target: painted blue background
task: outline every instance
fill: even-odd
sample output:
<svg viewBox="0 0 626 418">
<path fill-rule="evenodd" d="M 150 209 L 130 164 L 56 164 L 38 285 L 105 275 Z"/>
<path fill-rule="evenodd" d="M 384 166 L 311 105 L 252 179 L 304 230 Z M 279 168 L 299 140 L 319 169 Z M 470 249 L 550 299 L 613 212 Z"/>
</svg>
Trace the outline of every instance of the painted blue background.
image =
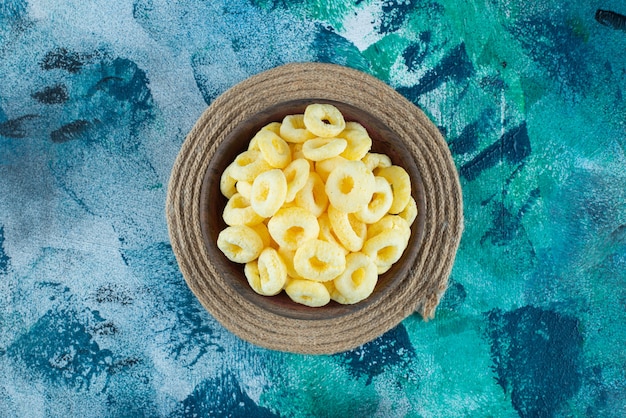
<svg viewBox="0 0 626 418">
<path fill-rule="evenodd" d="M 178 0 L 125 0 L 84 2 L 69 0 L 0 0 L 0 416 L 347 416 L 409 417 L 516 416 L 626 416 L 626 65 L 626 4 L 617 0 L 572 3 L 563 1 L 357 0 L 288 2 L 280 0 Z M 209 103 L 234 83 L 267 69 L 292 61 L 329 61 L 361 70 L 380 78 L 423 109 L 446 136 L 460 175 L 465 201 L 466 228 L 447 292 L 433 321 L 424 322 L 415 314 L 382 337 L 352 351 L 331 356 L 305 356 L 268 351 L 243 342 L 222 328 L 199 304 L 184 283 L 168 241 L 164 205 L 169 173 L 184 137 Z"/>
</svg>

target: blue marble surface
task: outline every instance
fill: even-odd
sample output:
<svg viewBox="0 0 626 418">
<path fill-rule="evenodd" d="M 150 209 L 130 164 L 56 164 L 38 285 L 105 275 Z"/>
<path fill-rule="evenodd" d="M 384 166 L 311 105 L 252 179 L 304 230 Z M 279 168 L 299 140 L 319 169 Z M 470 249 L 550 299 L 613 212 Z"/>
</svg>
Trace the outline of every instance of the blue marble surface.
<svg viewBox="0 0 626 418">
<path fill-rule="evenodd" d="M 626 100 L 626 4 L 616 0 L 575 3 L 562 1 L 358 0 L 287 2 L 283 0 L 108 0 L 1 0 L 0 5 L 0 417 L 237 416 L 275 416 L 480 417 L 626 416 Z M 184 283 L 169 243 L 163 208 L 169 173 L 185 136 L 207 105 L 231 85 L 261 71 L 295 60 L 333 62 L 361 70 L 380 78 L 424 110 L 446 136 L 461 178 L 465 207 L 466 228 L 447 291 L 433 321 L 425 322 L 415 314 L 381 337 L 354 350 L 331 356 L 307 356 L 275 352 L 252 346 L 229 333 L 204 310 Z"/>
</svg>

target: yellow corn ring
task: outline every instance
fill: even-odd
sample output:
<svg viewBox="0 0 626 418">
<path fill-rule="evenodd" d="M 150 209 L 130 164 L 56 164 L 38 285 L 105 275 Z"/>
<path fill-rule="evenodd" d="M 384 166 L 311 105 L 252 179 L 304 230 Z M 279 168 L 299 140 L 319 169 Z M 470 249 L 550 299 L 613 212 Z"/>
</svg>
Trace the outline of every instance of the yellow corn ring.
<svg viewBox="0 0 626 418">
<path fill-rule="evenodd" d="M 257 139 L 258 146 L 263 157 L 270 166 L 281 169 L 287 166 L 291 161 L 291 150 L 288 144 L 280 136 L 269 130 L 261 129 L 255 136 Z"/>
<path fill-rule="evenodd" d="M 378 276 L 377 267 L 371 259 L 366 255 L 357 251 L 356 253 L 350 253 L 346 258 L 346 267 L 344 271 L 340 276 L 333 280 L 334 287 L 343 298 L 342 303 L 349 304 L 353 304 L 362 301 L 372 294 L 378 280 Z"/>
<path fill-rule="evenodd" d="M 300 276 L 310 280 L 321 282 L 332 280 L 339 276 L 346 266 L 346 256 L 339 245 L 316 239 L 304 242 L 296 251 L 293 260 L 294 267 L 296 271 Z"/>
<path fill-rule="evenodd" d="M 219 233 L 217 241 L 217 246 L 224 254 L 228 259 L 234 262 L 243 264 L 255 260 L 259 255 L 263 249 L 263 244 L 262 240 L 256 232 L 250 227 L 243 225 L 237 225 L 235 226 L 229 226 Z"/>
<path fill-rule="evenodd" d="M 389 209 L 389 213 L 394 214 L 400 213 L 406 206 L 408 204 L 411 197 L 411 182 L 408 174 L 401 166 L 391 165 L 393 166 L 380 168 L 376 170 L 376 175 L 384 177 L 391 184 L 393 195 L 393 202 L 391 208 Z"/>
<path fill-rule="evenodd" d="M 390 157 L 385 154 L 375 153 L 367 153 L 362 159 L 362 161 L 371 172 L 378 168 L 390 167 L 392 164 Z"/>
<path fill-rule="evenodd" d="M 295 198 L 296 194 L 304 187 L 308 179 L 310 170 L 310 164 L 306 159 L 302 158 L 293 160 L 283 171 L 287 182 L 287 191 L 285 199 L 285 202 L 292 202 Z"/>
<path fill-rule="evenodd" d="M 327 213 L 325 212 L 318 217 L 318 221 L 320 228 L 320 232 L 318 238 L 319 239 L 339 246 L 346 255 L 349 252 L 341 243 L 334 233 Z"/>
<path fill-rule="evenodd" d="M 283 120 L 280 129 L 280 136 L 288 142 L 293 143 L 302 143 L 309 139 L 315 138 L 315 135 L 306 129 L 304 122 L 304 114 L 296 114 L 294 115 L 287 115 Z"/>
<path fill-rule="evenodd" d="M 380 265 L 376 266 L 378 275 L 384 274 L 386 272 L 393 266 L 393 264 L 390 264 L 386 265 Z"/>
<path fill-rule="evenodd" d="M 337 136 L 344 139 L 347 141 L 347 148 L 339 155 L 349 160 L 360 160 L 370 151 L 372 144 L 372 140 L 367 131 L 362 125 L 357 122 L 346 122 L 345 129 Z"/>
<path fill-rule="evenodd" d="M 330 299 L 337 302 L 337 303 L 344 304 L 349 304 L 349 301 L 341 295 L 334 285 L 334 281 L 328 281 L 322 283 L 326 288 L 329 293 L 330 297 Z"/>
<path fill-rule="evenodd" d="M 369 203 L 374 192 L 375 182 L 374 176 L 361 161 L 347 161 L 331 170 L 325 185 L 325 190 L 331 205 L 343 212 L 349 213 L 356 212 Z"/>
<path fill-rule="evenodd" d="M 324 138 L 321 137 L 308 140 L 303 144 L 302 151 L 306 158 L 312 161 L 319 161 L 335 157 L 342 153 L 346 149 L 348 142 L 342 138 Z"/>
<path fill-rule="evenodd" d="M 268 130 L 279 136 L 282 136 L 280 135 L 280 131 L 282 124 L 279 122 L 272 122 L 266 125 L 261 128 L 263 130 Z"/>
<path fill-rule="evenodd" d="M 260 292 L 255 289 L 254 290 L 263 295 L 270 296 L 278 294 L 283 288 L 285 284 L 287 276 L 287 271 L 285 263 L 275 249 L 271 248 L 265 248 L 260 254 L 257 260 L 257 264 L 259 273 L 259 284 Z"/>
<path fill-rule="evenodd" d="M 315 162 L 315 167 L 314 165 L 315 170 L 325 184 L 330 173 L 333 169 L 339 165 L 343 164 L 343 163 L 348 160 L 343 157 L 339 156 L 331 158 Z"/>
<path fill-rule="evenodd" d="M 325 190 L 325 186 L 318 174 L 315 172 L 310 172 L 307 181 L 302 189 L 296 194 L 295 201 L 296 205 L 305 209 L 316 217 L 320 216 L 325 211 L 328 206 L 328 198 Z"/>
<path fill-rule="evenodd" d="M 305 110 L 303 120 L 305 127 L 316 136 L 324 138 L 331 138 L 336 136 L 344 130 L 345 126 L 345 121 L 343 115 L 335 106 L 328 104 L 310 104 Z"/>
<path fill-rule="evenodd" d="M 355 252 L 360 251 L 367 236 L 367 228 L 366 224 L 358 220 L 354 215 L 343 212 L 337 209 L 333 206 L 329 204 L 328 211 L 328 216 L 332 229 L 332 230 L 339 241 L 348 251 Z"/>
<path fill-rule="evenodd" d="M 386 215 L 380 220 L 373 224 L 367 226 L 367 239 L 371 238 L 385 231 L 393 231 L 401 235 L 408 241 L 410 237 L 411 232 L 410 227 L 406 220 L 398 215 Z"/>
<path fill-rule="evenodd" d="M 295 302 L 311 307 L 320 307 L 328 304 L 330 300 L 330 296 L 326 288 L 323 283 L 313 281 L 304 279 L 291 279 L 285 287 L 286 294 Z"/>
<path fill-rule="evenodd" d="M 280 209 L 268 222 L 267 226 L 271 237 L 281 247 L 294 251 L 306 241 L 317 238 L 319 234 L 319 225 L 316 217 L 308 211 L 300 207 L 289 207 Z"/>
<path fill-rule="evenodd" d="M 391 187 L 385 178 L 377 176 L 375 178 L 375 185 L 371 200 L 368 204 L 355 213 L 355 217 L 361 221 L 368 224 L 372 224 L 380 220 L 384 216 L 386 215 L 393 202 L 393 196 Z"/>
<path fill-rule="evenodd" d="M 262 240 L 264 249 L 265 248 L 271 246 L 272 242 L 270 237 L 269 232 L 265 223 L 261 222 L 261 223 L 254 225 L 249 226 L 259 235 Z"/>
<path fill-rule="evenodd" d="M 279 136 L 280 128 L 281 123 L 277 122 L 272 122 L 262 127 L 261 130 L 266 130 L 271 132 Z M 260 150 L 258 142 L 258 131 L 257 133 L 250 141 L 248 148 L 248 150 Z"/>
<path fill-rule="evenodd" d="M 232 177 L 230 168 L 232 164 L 224 170 L 221 176 L 220 181 L 220 191 L 226 198 L 230 199 L 237 191 L 236 186 L 237 180 Z"/>
<path fill-rule="evenodd" d="M 284 173 L 279 169 L 273 169 L 262 173 L 257 176 L 252 185 L 250 203 L 255 212 L 265 218 L 273 216 L 283 205 L 287 192 L 287 182 Z"/>
<path fill-rule="evenodd" d="M 247 225 L 249 226 L 258 224 L 262 222 L 264 218 L 257 213 L 250 205 L 250 201 L 240 194 L 236 192 L 228 201 L 225 207 L 222 215 L 225 222 L 228 226 L 241 225 Z"/>
<path fill-rule="evenodd" d="M 245 263 L 244 270 L 244 274 L 250 287 L 258 294 L 262 294 L 262 292 L 260 280 L 260 276 L 258 266 L 258 262 L 255 258 L 255 260 Z"/>
<path fill-rule="evenodd" d="M 283 247 L 278 247 L 277 251 L 281 257 L 285 264 L 287 272 L 287 276 L 296 279 L 300 279 L 302 278 L 296 271 L 293 264 L 293 259 L 295 255 L 295 250 L 289 250 Z"/>
<path fill-rule="evenodd" d="M 256 176 L 265 171 L 272 169 L 272 167 L 266 162 L 261 153 L 260 150 L 249 150 L 243 152 L 236 157 L 234 161 L 230 166 L 230 175 L 235 179 L 239 181 L 245 181 L 252 182 Z"/>
<path fill-rule="evenodd" d="M 407 246 L 408 240 L 403 236 L 394 231 L 386 230 L 366 240 L 363 246 L 362 252 L 372 259 L 376 266 L 390 266 L 399 260 Z"/>
<path fill-rule="evenodd" d="M 247 181 L 237 181 L 236 184 L 235 189 L 236 187 L 236 192 L 240 194 L 247 199 L 250 200 L 251 195 L 252 183 Z"/>
<path fill-rule="evenodd" d="M 260 149 L 258 143 L 258 139 L 256 135 L 250 140 L 250 142 L 248 147 L 248 151 L 260 151 Z"/>
<path fill-rule="evenodd" d="M 418 214 L 418 210 L 417 205 L 415 199 L 411 197 L 407 205 L 398 215 L 407 221 L 408 225 L 412 225 L 416 218 Z"/>
<path fill-rule="evenodd" d="M 302 151 L 303 143 L 289 143 L 292 155 L 292 161 L 298 159 L 306 159 Z M 312 162 L 309 162 L 310 166 L 311 166 Z"/>
</svg>

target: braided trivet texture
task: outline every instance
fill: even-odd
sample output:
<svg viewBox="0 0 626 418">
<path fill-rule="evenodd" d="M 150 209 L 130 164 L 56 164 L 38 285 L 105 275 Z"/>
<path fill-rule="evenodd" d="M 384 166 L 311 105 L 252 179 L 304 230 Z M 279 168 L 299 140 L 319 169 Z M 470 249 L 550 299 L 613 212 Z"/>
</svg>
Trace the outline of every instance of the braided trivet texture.
<svg viewBox="0 0 626 418">
<path fill-rule="evenodd" d="M 269 349 L 308 354 L 331 354 L 355 348 L 385 333 L 415 311 L 425 319 L 431 318 L 446 288 L 463 229 L 462 195 L 457 172 L 446 142 L 438 130 L 422 111 L 382 81 L 362 72 L 335 64 L 315 63 L 292 63 L 271 69 L 242 81 L 218 97 L 204 112 L 184 141 L 171 172 L 166 204 L 166 214 L 172 247 L 181 271 L 188 285 L 204 307 L 226 328 L 244 340 Z M 264 109 L 281 102 L 308 98 L 317 98 L 341 102 L 366 110 L 383 122 L 402 139 L 416 164 L 423 183 L 425 206 L 418 208 L 424 215 L 423 240 L 408 274 L 393 291 L 361 309 L 339 317 L 323 319 L 298 319 L 263 309 L 232 290 L 212 261 L 217 255 L 208 253 L 200 222 L 202 183 L 210 161 L 220 143 L 238 124 Z"/>
</svg>

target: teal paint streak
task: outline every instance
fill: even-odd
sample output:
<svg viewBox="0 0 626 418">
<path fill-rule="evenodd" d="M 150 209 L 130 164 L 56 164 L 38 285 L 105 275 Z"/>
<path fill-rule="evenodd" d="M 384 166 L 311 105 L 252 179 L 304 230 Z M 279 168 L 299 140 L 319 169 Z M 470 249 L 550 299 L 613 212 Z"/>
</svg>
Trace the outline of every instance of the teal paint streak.
<svg viewBox="0 0 626 418">
<path fill-rule="evenodd" d="M 231 374 L 226 374 L 214 379 L 207 379 L 195 387 L 193 392 L 181 403 L 178 409 L 172 416 L 194 417 L 215 416 L 223 416 L 243 418 L 254 417 L 263 418 L 278 417 L 268 409 L 257 405 L 242 391 L 236 378 Z"/>
<path fill-rule="evenodd" d="M 544 310 L 528 306 L 509 312 L 491 311 L 488 315 L 489 324 L 488 333 L 493 361 L 498 383 L 506 392 L 510 391 L 513 406 L 522 417 L 547 417 L 556 415 L 562 407 L 581 388 L 582 374 L 582 339 L 579 320 L 550 310 Z"/>
<path fill-rule="evenodd" d="M 356 47 L 350 42 L 341 36 L 337 34 L 331 29 L 319 26 L 318 30 L 312 45 L 317 54 L 317 60 L 321 62 L 333 63 L 346 66 L 360 70 L 360 71 L 369 72 L 369 65 L 364 59 Z"/>
<path fill-rule="evenodd" d="M 391 0 L 383 3 L 381 9 L 381 21 L 378 30 L 381 33 L 391 33 L 400 30 L 403 26 L 406 20 L 413 12 L 417 8 L 426 6 L 425 4 L 420 4 L 421 2 L 416 0 L 410 1 L 399 1 Z M 433 7 L 437 3 L 432 3 L 427 6 Z"/>
<path fill-rule="evenodd" d="M 514 22 L 509 29 L 522 46 L 529 56 L 543 67 L 551 78 L 584 89 L 588 78 L 592 75 L 586 58 L 584 39 L 580 34 L 576 33 L 576 29 L 566 22 L 557 13 L 551 14 L 540 13 L 536 15 L 530 15 L 522 17 Z"/>
<path fill-rule="evenodd" d="M 374 378 L 388 370 L 395 368 L 410 370 L 411 359 L 415 356 L 415 351 L 409 339 L 404 326 L 401 324 L 372 341 L 352 350 L 335 355 L 355 378 L 367 377 L 365 385 L 371 384 Z"/>
<path fill-rule="evenodd" d="M 504 134 L 498 141 L 481 151 L 474 159 L 462 166 L 459 170 L 460 175 L 471 181 L 479 176 L 482 171 L 495 165 L 505 159 L 512 164 L 520 164 L 531 154 L 531 146 L 527 131 L 526 124 L 522 124 L 513 128 Z"/>
<path fill-rule="evenodd" d="M 21 21 L 25 17 L 28 3 L 23 0 L 7 0 L 3 2 L 0 15 L 0 37 L 2 32 L 4 32 L 4 25 L 10 25 Z"/>
<path fill-rule="evenodd" d="M 172 328 L 161 330 L 167 340 L 166 345 L 169 355 L 191 367 L 209 352 L 223 352 L 224 350 L 215 334 L 209 315 L 186 285 L 182 276 L 176 266 L 176 261 L 170 245 L 166 243 L 158 243 L 147 248 L 139 249 L 124 249 L 122 254 L 125 262 L 129 267 L 136 271 L 138 276 L 147 276 L 143 279 L 156 289 L 155 296 L 160 309 L 169 312 L 175 312 L 176 319 Z M 132 303 L 132 298 L 128 293 L 116 286 L 102 288 L 99 294 L 104 300 L 111 299 L 121 303 Z"/>
<path fill-rule="evenodd" d="M 0 135 L 8 138 L 17 139 L 24 138 L 28 136 L 31 128 L 33 124 L 37 123 L 40 118 L 39 115 L 33 114 L 27 114 L 0 123 Z"/>
<path fill-rule="evenodd" d="M 10 257 L 6 254 L 4 246 L 5 239 L 4 232 L 4 227 L 0 226 L 0 274 L 7 274 L 9 269 L 10 261 Z"/>
<path fill-rule="evenodd" d="M 418 84 L 407 88 L 403 87 L 398 89 L 401 94 L 416 103 L 420 102 L 418 97 L 437 88 L 447 81 L 463 81 L 474 75 L 474 68 L 468 57 L 464 44 L 461 44 L 450 51 L 448 55 L 441 60 L 432 70 L 428 70 L 425 75 L 421 78 Z"/>
<path fill-rule="evenodd" d="M 63 384 L 78 390 L 89 390 L 93 380 L 100 376 L 106 375 L 107 370 L 111 367 L 113 358 L 111 351 L 99 347 L 83 323 L 78 320 L 76 311 L 50 311 L 40 318 L 27 333 L 21 336 L 7 348 L 7 355 L 15 360 L 23 362 L 25 367 L 24 372 L 31 371 L 45 379 L 48 384 Z"/>
</svg>

